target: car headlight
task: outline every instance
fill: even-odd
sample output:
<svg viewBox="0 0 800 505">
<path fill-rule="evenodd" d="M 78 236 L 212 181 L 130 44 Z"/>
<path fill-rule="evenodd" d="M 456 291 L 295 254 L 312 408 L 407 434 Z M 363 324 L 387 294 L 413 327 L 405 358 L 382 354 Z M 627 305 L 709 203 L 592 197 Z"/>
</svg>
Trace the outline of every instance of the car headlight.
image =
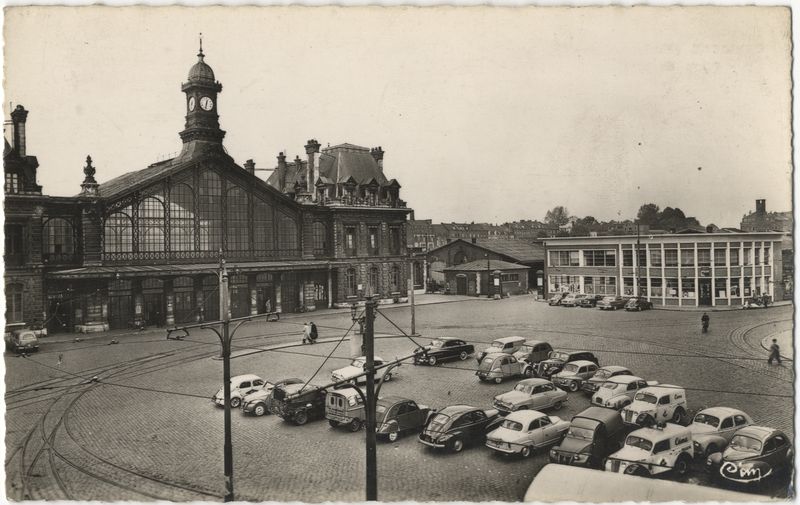
<svg viewBox="0 0 800 505">
<path fill-rule="evenodd" d="M 555 449 L 551 449 L 549 454 L 551 458 L 557 458 L 558 454 L 558 453 Z"/>
<path fill-rule="evenodd" d="M 587 462 L 589 458 L 589 454 L 579 454 L 575 456 L 573 461 L 576 463 L 585 463 Z"/>
</svg>

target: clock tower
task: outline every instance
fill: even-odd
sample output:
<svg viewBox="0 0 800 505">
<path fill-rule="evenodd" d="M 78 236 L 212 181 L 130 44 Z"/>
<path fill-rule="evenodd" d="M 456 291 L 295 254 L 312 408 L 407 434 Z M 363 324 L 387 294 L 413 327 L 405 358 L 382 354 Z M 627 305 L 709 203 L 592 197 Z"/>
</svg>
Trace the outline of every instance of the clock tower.
<svg viewBox="0 0 800 505">
<path fill-rule="evenodd" d="M 180 134 L 183 144 L 181 156 L 189 155 L 199 151 L 220 150 L 225 133 L 219 126 L 219 118 L 217 106 L 217 95 L 222 91 L 222 85 L 215 78 L 214 73 L 210 66 L 204 62 L 204 56 L 201 39 L 197 62 L 190 69 L 187 82 L 182 84 L 181 89 L 185 94 L 186 117 L 185 128 Z"/>
</svg>

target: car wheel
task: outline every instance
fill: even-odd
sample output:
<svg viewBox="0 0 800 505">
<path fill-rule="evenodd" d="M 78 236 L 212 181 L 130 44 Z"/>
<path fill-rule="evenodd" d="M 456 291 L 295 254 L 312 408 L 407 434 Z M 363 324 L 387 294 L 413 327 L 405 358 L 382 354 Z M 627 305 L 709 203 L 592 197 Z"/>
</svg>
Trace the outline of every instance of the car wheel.
<svg viewBox="0 0 800 505">
<path fill-rule="evenodd" d="M 624 471 L 624 473 L 629 475 L 644 476 L 648 476 L 649 474 L 647 470 L 643 467 L 637 464 L 630 464 Z"/>
<path fill-rule="evenodd" d="M 257 404 L 259 405 L 256 405 L 253 412 L 255 416 L 261 416 L 265 415 L 266 411 L 266 406 L 262 404 Z"/>
<path fill-rule="evenodd" d="M 237 408 L 239 407 L 241 403 L 241 399 L 237 397 L 235 397 L 230 399 L 230 404 L 232 408 Z"/>
<path fill-rule="evenodd" d="M 672 418 L 672 422 L 676 424 L 681 424 L 684 414 L 683 409 L 679 408 L 675 410 L 675 411 Z"/>
<path fill-rule="evenodd" d="M 468 354 L 466 351 L 462 351 L 459 355 L 460 360 L 464 361 L 465 360 L 468 358 Z"/>
<path fill-rule="evenodd" d="M 430 365 L 436 365 L 437 363 L 437 358 L 434 356 L 429 356 L 428 361 Z"/>
<path fill-rule="evenodd" d="M 647 415 L 643 421 L 641 425 L 643 427 L 651 427 L 655 426 L 656 422 L 654 418 L 650 415 Z"/>
<path fill-rule="evenodd" d="M 388 382 L 391 381 L 392 377 L 392 375 L 391 373 L 387 373 L 384 378 L 384 382 Z"/>
<path fill-rule="evenodd" d="M 337 421 L 333 420 L 329 420 L 329 425 L 334 428 L 338 427 L 340 423 Z"/>
<path fill-rule="evenodd" d="M 360 420 L 355 418 L 351 420 L 352 421 L 348 424 L 348 428 L 349 428 L 351 432 L 358 432 L 361 428 L 362 424 Z"/>
<path fill-rule="evenodd" d="M 463 441 L 459 438 L 454 438 L 451 443 L 451 448 L 453 452 L 458 453 L 462 451 L 464 446 Z"/>
<path fill-rule="evenodd" d="M 521 451 L 520 453 L 523 458 L 529 458 L 532 452 L 530 447 L 528 446 L 524 446 Z"/>
<path fill-rule="evenodd" d="M 295 423 L 298 425 L 302 425 L 306 424 L 308 420 L 308 413 L 302 410 L 297 412 L 296 412 L 293 418 Z"/>
<path fill-rule="evenodd" d="M 682 455 L 677 458 L 674 468 L 677 475 L 683 476 L 687 473 L 689 468 L 688 457 Z"/>
<path fill-rule="evenodd" d="M 562 406 L 562 402 L 560 401 L 556 401 L 553 405 L 553 410 L 560 410 Z"/>
<path fill-rule="evenodd" d="M 393 431 L 388 434 L 388 439 L 390 442 L 394 442 L 398 440 L 399 436 L 399 431 Z"/>
<path fill-rule="evenodd" d="M 497 384 L 501 384 L 503 379 L 501 378 L 503 377 L 498 377 L 494 379 L 495 383 Z"/>
<path fill-rule="evenodd" d="M 578 386 L 579 387 L 577 382 L 574 381 L 569 384 L 569 389 L 571 392 L 575 392 L 578 390 Z"/>
</svg>

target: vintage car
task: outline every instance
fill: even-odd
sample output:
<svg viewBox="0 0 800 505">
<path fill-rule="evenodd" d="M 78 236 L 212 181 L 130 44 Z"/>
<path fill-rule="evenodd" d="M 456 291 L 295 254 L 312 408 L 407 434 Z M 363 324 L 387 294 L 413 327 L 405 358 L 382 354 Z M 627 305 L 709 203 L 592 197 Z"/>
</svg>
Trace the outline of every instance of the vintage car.
<svg viewBox="0 0 800 505">
<path fill-rule="evenodd" d="M 265 383 L 263 388 L 248 394 L 242 399 L 241 406 L 243 413 L 248 414 L 252 414 L 256 416 L 261 416 L 270 413 L 270 404 L 274 387 L 281 385 L 302 383 L 305 381 L 295 378 L 285 379 L 274 384 Z"/>
<path fill-rule="evenodd" d="M 534 366 L 549 357 L 549 353 L 553 350 L 552 346 L 547 342 L 534 340 L 527 340 L 525 344 L 521 346 L 519 350 L 513 353 L 513 356 L 520 361 L 524 361 L 528 364 Z"/>
<path fill-rule="evenodd" d="M 412 400 L 400 397 L 391 396 L 378 399 L 376 403 L 376 434 L 380 437 L 392 442 L 396 441 L 402 433 L 412 431 L 420 431 L 425 425 L 433 411 L 425 405 L 419 405 Z"/>
<path fill-rule="evenodd" d="M 626 436 L 630 433 L 631 429 L 623 423 L 619 412 L 601 407 L 589 407 L 572 418 L 569 429 L 560 444 L 550 450 L 549 457 L 550 462 L 568 465 L 591 467 L 599 467 L 609 454 L 621 448 Z"/>
<path fill-rule="evenodd" d="M 491 345 L 476 356 L 478 363 L 480 363 L 487 354 L 498 353 L 513 354 L 520 350 L 522 346 L 526 343 L 525 337 L 515 336 L 505 337 L 494 340 Z"/>
<path fill-rule="evenodd" d="M 304 425 L 310 420 L 325 418 L 325 408 L 326 390 L 317 385 L 311 384 L 286 384 L 273 388 L 273 400 L 270 406 L 271 412 L 284 420 L 299 425 Z"/>
<path fill-rule="evenodd" d="M 639 311 L 651 309 L 653 308 L 653 303 L 645 299 L 637 297 L 629 299 L 625 305 L 625 311 Z"/>
<path fill-rule="evenodd" d="M 548 304 L 551 306 L 556 306 L 561 304 L 562 299 L 566 297 L 569 293 L 567 292 L 559 292 L 561 293 L 556 293 L 551 296 L 548 300 Z"/>
<path fill-rule="evenodd" d="M 615 310 L 619 309 L 624 308 L 627 302 L 622 296 L 606 296 L 599 300 L 596 304 L 596 308 L 603 310 Z"/>
<path fill-rule="evenodd" d="M 554 374 L 562 370 L 565 364 L 572 361 L 587 360 L 599 365 L 598 360 L 591 351 L 577 351 L 557 350 L 551 352 L 547 360 L 541 361 L 534 369 L 536 375 L 545 378 L 549 378 Z"/>
<path fill-rule="evenodd" d="M 583 308 L 595 308 L 598 302 L 603 299 L 604 295 L 587 294 L 586 296 L 579 301 L 578 305 Z"/>
<path fill-rule="evenodd" d="M 557 388 L 550 382 L 545 379 L 537 378 L 531 378 L 520 381 L 513 390 L 494 397 L 493 405 L 503 415 L 520 410 L 543 410 L 551 408 L 557 411 L 566 402 L 568 396 L 566 392 Z"/>
<path fill-rule="evenodd" d="M 456 359 L 465 360 L 474 353 L 474 346 L 467 343 L 463 340 L 455 338 L 438 338 L 431 341 L 429 345 L 419 348 L 415 353 L 413 363 L 418 364 L 425 363 L 433 365 L 443 361 Z"/>
<path fill-rule="evenodd" d="M 743 303 L 741 309 L 767 308 L 771 303 L 771 298 L 767 295 L 762 296 L 758 296 L 746 298 Z"/>
<path fill-rule="evenodd" d="M 230 381 L 231 386 L 230 395 L 230 406 L 238 409 L 244 397 L 253 392 L 265 388 L 273 388 L 272 384 L 267 382 L 259 376 L 251 374 L 245 374 L 232 377 Z M 218 406 L 224 406 L 224 389 L 222 386 L 218 391 L 211 399 Z"/>
<path fill-rule="evenodd" d="M 552 375 L 551 380 L 553 384 L 561 388 L 574 392 L 579 390 L 583 382 L 591 378 L 596 372 L 598 368 L 597 364 L 593 362 L 585 360 L 578 360 L 566 363 L 562 370 Z"/>
<path fill-rule="evenodd" d="M 640 426 L 651 426 L 657 423 L 671 421 L 677 424 L 684 420 L 687 415 L 687 409 L 686 394 L 684 389 L 673 385 L 660 385 L 643 388 L 637 392 L 632 403 L 622 409 L 623 422 Z"/>
<path fill-rule="evenodd" d="M 439 449 L 448 449 L 454 452 L 460 452 L 466 444 L 484 443 L 487 432 L 492 430 L 504 420 L 498 415 L 498 411 L 493 409 L 485 410 L 465 405 L 449 406 L 430 416 L 422 432 L 418 437 L 418 441 L 427 446 Z"/>
<path fill-rule="evenodd" d="M 522 361 L 518 361 L 514 356 L 503 353 L 492 353 L 486 355 L 480 364 L 476 374 L 480 381 L 494 381 L 499 385 L 504 379 L 516 377 L 523 375 L 533 376 L 533 367 Z"/>
<path fill-rule="evenodd" d="M 570 293 L 560 301 L 560 305 L 567 307 L 573 307 L 578 306 L 581 300 L 587 296 L 583 294 L 574 293 Z"/>
<path fill-rule="evenodd" d="M 782 432 L 772 428 L 752 425 L 740 429 L 736 432 L 725 450 L 709 455 L 706 462 L 706 468 L 715 478 L 718 474 L 725 480 L 748 484 L 758 482 L 773 475 L 782 470 L 791 470 L 793 463 L 793 449 L 789 438 Z"/>
<path fill-rule="evenodd" d="M 39 350 L 39 341 L 35 331 L 28 329 L 15 329 L 6 334 L 5 339 L 6 349 L 16 353 L 25 353 Z"/>
<path fill-rule="evenodd" d="M 714 453 L 722 451 L 728 444 L 738 429 L 754 424 L 749 415 L 737 409 L 726 407 L 711 407 L 698 412 L 689 426 L 693 436 L 695 457 L 706 457 Z"/>
<path fill-rule="evenodd" d="M 342 382 L 347 381 L 353 383 L 362 382 L 366 382 L 366 376 L 360 374 L 364 374 L 366 369 L 366 357 L 362 356 L 353 360 L 349 366 L 334 370 L 331 374 L 331 382 Z M 382 358 L 374 355 L 374 367 L 382 366 L 385 362 Z M 395 367 L 393 370 L 385 375 L 384 380 L 388 382 L 392 379 L 392 373 L 397 374 Z M 382 372 L 379 371 L 376 376 L 376 380 L 380 378 Z"/>
<path fill-rule="evenodd" d="M 342 389 L 331 391 L 327 393 L 325 403 L 325 416 L 328 420 L 331 427 L 337 427 L 344 424 L 350 431 L 355 432 L 359 431 L 366 420 L 365 407 L 362 395 L 357 391 L 351 388 L 342 388 Z"/>
<path fill-rule="evenodd" d="M 632 375 L 631 371 L 625 367 L 616 365 L 611 365 L 609 366 L 604 366 L 599 368 L 593 376 L 582 384 L 581 390 L 589 395 L 593 395 L 603 383 L 613 377 L 625 375 Z"/>
<path fill-rule="evenodd" d="M 624 447 L 608 457 L 605 464 L 605 470 L 615 472 L 647 477 L 673 470 L 679 475 L 683 475 L 688 471 L 690 463 L 693 457 L 693 447 L 691 433 L 687 427 L 668 423 L 662 427 L 650 428 L 642 428 L 632 432 L 626 437 Z"/>
<path fill-rule="evenodd" d="M 632 403 L 638 391 L 645 388 L 657 385 L 658 381 L 646 381 L 638 376 L 628 375 L 624 375 L 611 378 L 604 383 L 592 397 L 592 404 L 599 406 L 619 410 Z"/>
<path fill-rule="evenodd" d="M 518 454 L 524 457 L 529 457 L 536 450 L 559 442 L 569 426 L 568 422 L 556 416 L 549 416 L 535 410 L 525 410 L 510 413 L 500 426 L 487 435 L 485 445 L 494 451 L 504 454 Z"/>
</svg>

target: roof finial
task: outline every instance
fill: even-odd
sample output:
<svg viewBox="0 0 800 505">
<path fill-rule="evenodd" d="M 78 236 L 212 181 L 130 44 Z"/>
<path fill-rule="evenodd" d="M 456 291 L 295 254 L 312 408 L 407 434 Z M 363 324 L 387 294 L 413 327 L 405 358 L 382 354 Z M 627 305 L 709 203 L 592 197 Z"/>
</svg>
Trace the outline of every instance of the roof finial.
<svg viewBox="0 0 800 505">
<path fill-rule="evenodd" d="M 199 52 L 197 56 L 201 59 L 204 57 L 202 46 L 202 32 L 200 32 L 199 35 Z"/>
</svg>

